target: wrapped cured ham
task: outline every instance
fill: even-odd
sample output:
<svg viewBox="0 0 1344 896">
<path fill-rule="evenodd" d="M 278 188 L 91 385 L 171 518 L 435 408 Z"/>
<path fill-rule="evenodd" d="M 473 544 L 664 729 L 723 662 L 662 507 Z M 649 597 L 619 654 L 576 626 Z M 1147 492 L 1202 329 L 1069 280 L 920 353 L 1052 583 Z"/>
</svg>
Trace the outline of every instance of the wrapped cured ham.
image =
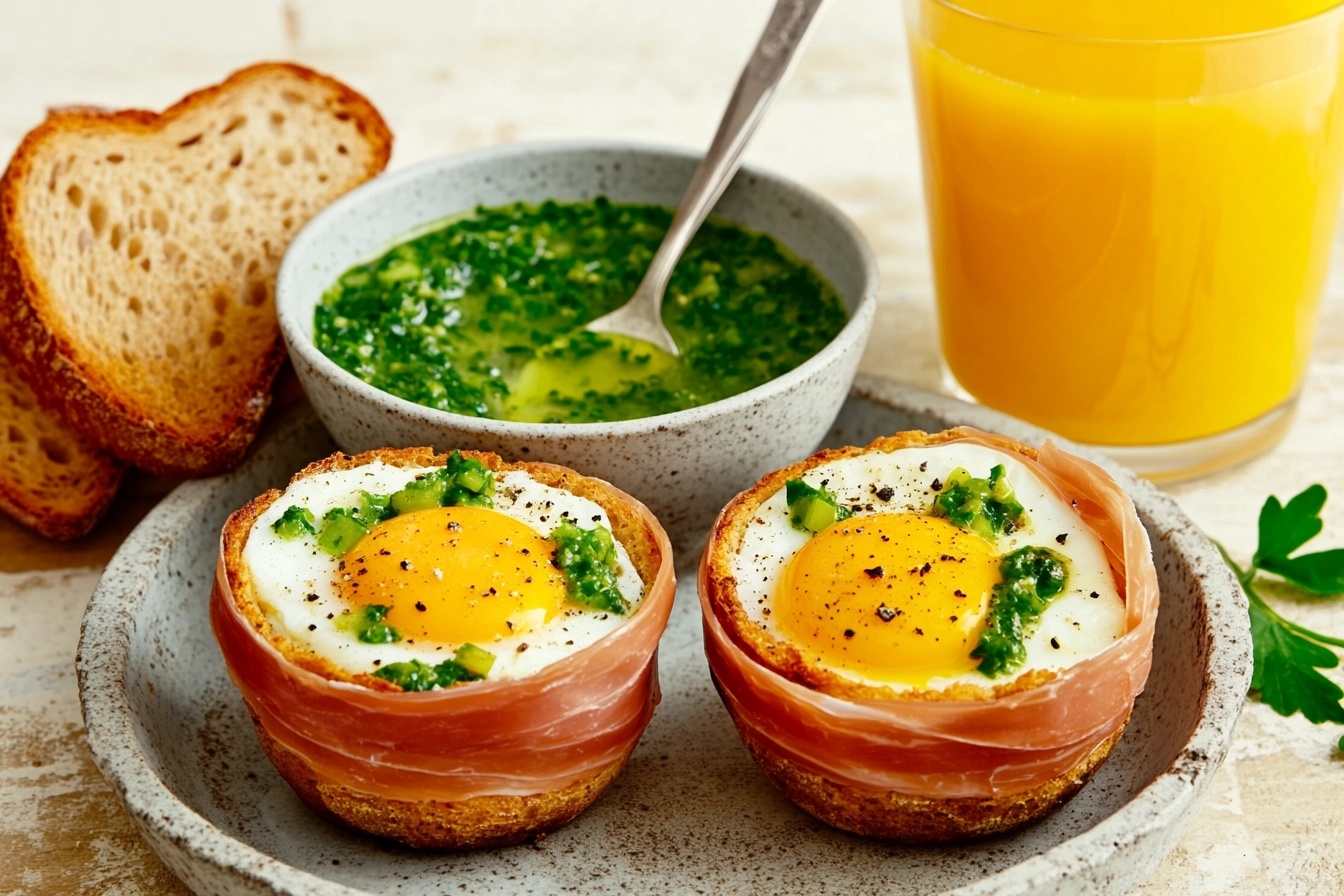
<svg viewBox="0 0 1344 896">
<path fill-rule="evenodd" d="M 492 454 L 453 455 L 476 465 L 459 479 L 474 486 L 488 469 L 494 507 L 411 507 L 451 460 L 422 448 L 330 457 L 300 472 L 285 492 L 269 491 L 233 514 L 223 530 L 220 561 L 210 604 L 211 623 L 231 676 L 242 693 L 266 753 L 304 801 L 319 812 L 355 828 L 417 846 L 458 848 L 515 843 L 561 826 L 591 804 L 619 774 L 659 702 L 656 649 L 671 609 L 675 587 L 670 546 L 660 525 L 640 503 L 602 481 L 546 464 L 506 464 Z M 613 536 L 609 558 L 589 565 L 612 569 L 628 607 L 593 610 L 563 589 L 571 577 L 545 534 L 522 534 L 490 516 L 513 504 L 584 534 L 604 528 Z M 327 483 L 338 493 L 328 503 L 342 507 L 365 499 L 387 517 L 401 504 L 403 528 L 379 543 L 382 520 L 336 560 L 323 547 L 327 519 L 342 516 L 319 506 Z M 444 633 L 477 624 L 503 600 L 518 601 L 502 635 L 453 654 Z M 316 558 L 319 568 L 259 559 L 253 540 L 288 531 L 286 520 L 310 517 L 312 525 L 276 545 L 278 557 Z M 379 561 L 411 578 L 419 569 L 430 586 L 399 582 L 371 593 Z M 469 551 L 473 524 L 500 545 L 457 562 L 453 555 Z M 491 671 L 478 675 L 480 656 L 496 655 Z M 359 593 L 383 595 L 377 604 L 359 605 Z M 354 493 L 340 477 L 362 474 Z M 518 555 L 539 561 L 535 569 L 514 563 Z M 281 606 L 288 591 L 297 597 L 298 608 Z M 491 562 L 510 566 L 503 573 L 481 568 Z M 558 492 L 581 500 L 572 511 Z M 514 573 L 528 585 L 503 586 Z M 531 659 L 552 646 L 558 655 Z M 389 661 L 402 654 L 426 658 Z"/>
<path fill-rule="evenodd" d="M 1007 831 L 1044 816 L 1083 786 L 1118 741 L 1149 672 L 1159 590 L 1147 536 L 1128 497 L 1105 471 L 1048 443 L 1037 451 L 1002 437 L 963 428 L 939 434 L 903 433 L 860 448 L 829 450 L 768 476 L 730 502 L 717 520 L 702 560 L 699 581 L 707 655 L 716 686 L 748 749 L 774 784 L 804 809 L 832 825 L 865 835 L 909 843 L 948 842 Z M 1045 606 L 1015 617 L 1017 666 L 996 668 L 996 643 L 983 635 L 1011 614 L 1012 556 L 1050 557 L 1061 573 L 1055 597 L 1030 579 L 1031 601 Z M 799 532 L 788 524 L 790 480 L 831 497 L 837 518 L 819 532 Z M 956 622 L 934 630 L 925 622 L 901 632 L 894 627 L 918 612 Z M 999 528 L 960 511 L 968 506 L 1003 523 Z M 800 614 L 798 590 L 822 594 Z M 932 526 L 926 560 L 908 558 L 918 551 Z M 848 542 L 859 572 L 846 578 Z M 918 642 L 942 635 L 937 649 Z M 939 591 L 940 566 L 951 576 Z"/>
</svg>

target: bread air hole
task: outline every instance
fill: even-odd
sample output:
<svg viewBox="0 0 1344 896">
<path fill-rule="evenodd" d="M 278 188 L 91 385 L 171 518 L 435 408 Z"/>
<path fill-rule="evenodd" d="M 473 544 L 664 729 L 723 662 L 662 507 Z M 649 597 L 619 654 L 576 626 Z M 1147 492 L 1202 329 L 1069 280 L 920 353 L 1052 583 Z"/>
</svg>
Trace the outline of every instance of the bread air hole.
<svg viewBox="0 0 1344 896">
<path fill-rule="evenodd" d="M 84 197 L 83 189 L 77 184 L 72 184 L 66 192 L 67 197 L 72 205 L 77 208 L 81 207 Z"/>
<path fill-rule="evenodd" d="M 348 154 L 348 150 L 345 144 L 338 144 L 336 148 L 338 154 L 344 155 Z"/>
<path fill-rule="evenodd" d="M 236 167 L 240 166 L 243 160 L 243 152 L 241 148 L 235 151 L 229 162 L 230 167 L 236 168 Z"/>
<path fill-rule="evenodd" d="M 161 234 L 166 234 L 168 230 L 168 215 L 163 209 L 157 208 L 151 212 L 151 225 L 154 230 Z"/>
<path fill-rule="evenodd" d="M 277 153 L 277 160 L 281 166 L 290 166 L 294 161 L 295 157 L 293 151 L 287 147 L 280 149 Z"/>
<path fill-rule="evenodd" d="M 39 437 L 38 444 L 39 448 L 53 464 L 61 466 L 68 465 L 71 459 L 70 453 L 65 445 L 52 437 Z"/>
<path fill-rule="evenodd" d="M 9 443 L 20 444 L 27 442 L 27 437 L 25 433 L 15 425 L 9 424 L 7 434 Z"/>
<path fill-rule="evenodd" d="M 222 345 L 224 341 L 224 334 L 219 330 L 214 330 L 209 334 L 208 341 L 209 347 L 216 348 Z"/>
<path fill-rule="evenodd" d="M 229 210 L 227 204 L 222 203 L 217 205 L 211 210 L 210 217 L 211 222 L 216 223 L 222 223 L 228 218 Z"/>
<path fill-rule="evenodd" d="M 165 354 L 169 360 L 176 361 L 181 357 L 181 349 L 175 344 L 169 343 L 165 349 Z"/>
<path fill-rule="evenodd" d="M 132 313 L 138 316 L 143 312 L 143 305 L 140 299 L 134 295 L 128 298 L 127 309 Z"/>
<path fill-rule="evenodd" d="M 244 115 L 235 115 L 226 125 L 221 132 L 222 135 L 226 135 L 241 127 L 247 123 L 247 117 Z"/>
<path fill-rule="evenodd" d="M 121 224 L 117 224 L 112 227 L 109 240 L 111 248 L 115 251 L 119 251 L 124 238 L 124 229 Z"/>
<path fill-rule="evenodd" d="M 133 236 L 128 240 L 127 247 L 128 258 L 132 260 L 136 259 L 143 252 L 143 244 L 140 236 Z"/>
<path fill-rule="evenodd" d="M 228 309 L 229 301 L 228 296 L 222 292 L 216 292 L 212 298 L 212 305 L 216 315 L 223 317 Z"/>
<path fill-rule="evenodd" d="M 108 214 L 106 206 L 99 199 L 92 199 L 89 205 L 88 216 L 95 238 L 101 238 L 106 227 Z"/>
<path fill-rule="evenodd" d="M 111 153 L 106 156 L 106 161 L 112 164 L 120 164 L 125 160 L 125 156 L 120 153 Z"/>
<path fill-rule="evenodd" d="M 268 301 L 269 293 L 266 283 L 259 281 L 255 281 L 250 285 L 248 300 L 251 305 L 255 307 L 259 307 L 263 305 Z"/>
<path fill-rule="evenodd" d="M 285 123 L 286 117 L 283 112 L 277 111 L 272 111 L 270 114 L 270 122 L 274 127 L 279 128 Z"/>
<path fill-rule="evenodd" d="M 205 134 L 199 133 L 178 143 L 179 148 L 188 148 L 200 142 Z"/>
</svg>

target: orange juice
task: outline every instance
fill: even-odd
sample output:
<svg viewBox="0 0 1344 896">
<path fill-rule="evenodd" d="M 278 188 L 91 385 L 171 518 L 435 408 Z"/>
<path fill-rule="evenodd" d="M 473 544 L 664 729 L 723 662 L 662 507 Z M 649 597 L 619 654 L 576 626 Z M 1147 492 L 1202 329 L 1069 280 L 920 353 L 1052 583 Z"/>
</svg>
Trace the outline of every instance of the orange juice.
<svg viewBox="0 0 1344 896">
<path fill-rule="evenodd" d="M 919 112 L 943 355 L 952 377 L 979 401 L 1084 442 L 1119 446 L 1176 444 L 1237 429 L 1293 401 L 1305 369 L 1339 207 L 1344 120 L 1340 51 L 1344 14 L 1326 11 L 1339 0 L 961 0 L 908 0 L 910 48 Z"/>
</svg>

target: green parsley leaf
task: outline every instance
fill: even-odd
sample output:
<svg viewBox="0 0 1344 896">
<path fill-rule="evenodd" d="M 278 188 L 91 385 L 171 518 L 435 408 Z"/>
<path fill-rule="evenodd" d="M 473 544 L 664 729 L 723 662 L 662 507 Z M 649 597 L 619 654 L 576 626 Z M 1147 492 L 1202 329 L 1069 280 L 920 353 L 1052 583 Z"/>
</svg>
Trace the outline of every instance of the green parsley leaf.
<svg viewBox="0 0 1344 896">
<path fill-rule="evenodd" d="M 1277 496 L 1270 496 L 1262 507 L 1259 518 L 1259 544 L 1253 559 L 1253 566 L 1264 568 L 1264 562 L 1284 559 L 1322 531 L 1323 523 L 1319 516 L 1327 497 L 1326 489 L 1319 484 L 1314 484 L 1290 500 L 1286 506 L 1280 504 Z"/>
<path fill-rule="evenodd" d="M 1256 592 L 1255 581 L 1258 572 L 1271 572 L 1308 593 L 1325 597 L 1344 594 L 1344 548 L 1291 556 L 1324 529 L 1320 514 L 1328 497 L 1325 487 L 1315 483 L 1282 505 L 1275 495 L 1268 498 L 1260 511 L 1258 546 L 1248 569 L 1243 569 L 1218 545 L 1226 562 L 1236 575 L 1248 598 L 1253 647 L 1252 693 L 1278 713 L 1287 717 L 1299 712 L 1313 723 L 1333 722 L 1344 724 L 1344 689 L 1318 670 L 1336 668 L 1340 658 L 1332 648 L 1344 648 L 1344 640 L 1307 629 L 1281 616 Z M 1344 737 L 1340 737 L 1339 748 L 1344 753 Z"/>
<path fill-rule="evenodd" d="M 1306 554 L 1291 558 L 1266 557 L 1260 560 L 1258 568 L 1277 575 L 1311 593 L 1320 596 L 1331 596 L 1344 593 L 1344 549 L 1335 549 L 1326 551 Z"/>
<path fill-rule="evenodd" d="M 1300 712 L 1314 724 L 1329 722 L 1344 724 L 1344 690 L 1317 670 L 1337 667 L 1339 660 L 1335 653 L 1326 647 L 1296 633 L 1276 614 L 1257 598 L 1250 602 L 1254 663 L 1251 689 L 1259 692 L 1261 701 L 1285 717 Z"/>
</svg>

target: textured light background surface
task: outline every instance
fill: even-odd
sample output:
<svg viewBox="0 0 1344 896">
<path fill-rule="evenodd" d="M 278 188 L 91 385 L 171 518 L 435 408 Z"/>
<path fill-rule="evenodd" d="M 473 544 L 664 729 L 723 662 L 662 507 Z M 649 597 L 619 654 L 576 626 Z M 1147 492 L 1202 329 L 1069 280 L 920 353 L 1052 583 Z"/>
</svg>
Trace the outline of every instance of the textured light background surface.
<svg viewBox="0 0 1344 896">
<path fill-rule="evenodd" d="M 771 4 L 768 0 L 490 0 L 405 0 L 388 4 L 337 0 L 236 0 L 227 4 L 133 0 L 110 3 L 1 0 L 0 46 L 0 152 L 4 157 L 49 106 L 84 104 L 159 108 L 253 60 L 293 59 L 332 73 L 365 92 L 383 111 L 397 136 L 392 168 L 450 152 L 515 140 L 597 137 L 700 147 L 708 142 L 723 103 Z M 74 545 L 53 546 L 0 519 L 0 896 L 13 893 L 184 893 L 142 842 L 92 763 L 83 739 L 73 664 L 80 617 L 101 567 L 127 532 L 173 483 L 134 476 L 97 532 Z M 863 369 L 929 388 L 940 387 L 914 120 L 898 2 L 894 0 L 836 0 L 747 155 L 748 160 L 804 182 L 841 204 L 868 236 L 880 259 L 883 287 L 877 323 Z M 1251 702 L 1209 799 L 1174 852 L 1138 891 L 1145 896 L 1170 893 L 1337 894 L 1344 891 L 1344 762 L 1333 748 L 1342 730 L 1280 717 Z M 1242 560 L 1254 549 L 1257 510 L 1267 493 L 1285 497 L 1318 480 L 1336 496 L 1325 512 L 1328 546 L 1344 546 L 1344 283 L 1335 272 L 1323 308 L 1316 350 L 1297 421 L 1276 451 L 1239 468 L 1169 489 L 1189 514 Z M 1286 602 L 1290 616 L 1319 630 L 1344 634 L 1344 602 Z"/>
</svg>

